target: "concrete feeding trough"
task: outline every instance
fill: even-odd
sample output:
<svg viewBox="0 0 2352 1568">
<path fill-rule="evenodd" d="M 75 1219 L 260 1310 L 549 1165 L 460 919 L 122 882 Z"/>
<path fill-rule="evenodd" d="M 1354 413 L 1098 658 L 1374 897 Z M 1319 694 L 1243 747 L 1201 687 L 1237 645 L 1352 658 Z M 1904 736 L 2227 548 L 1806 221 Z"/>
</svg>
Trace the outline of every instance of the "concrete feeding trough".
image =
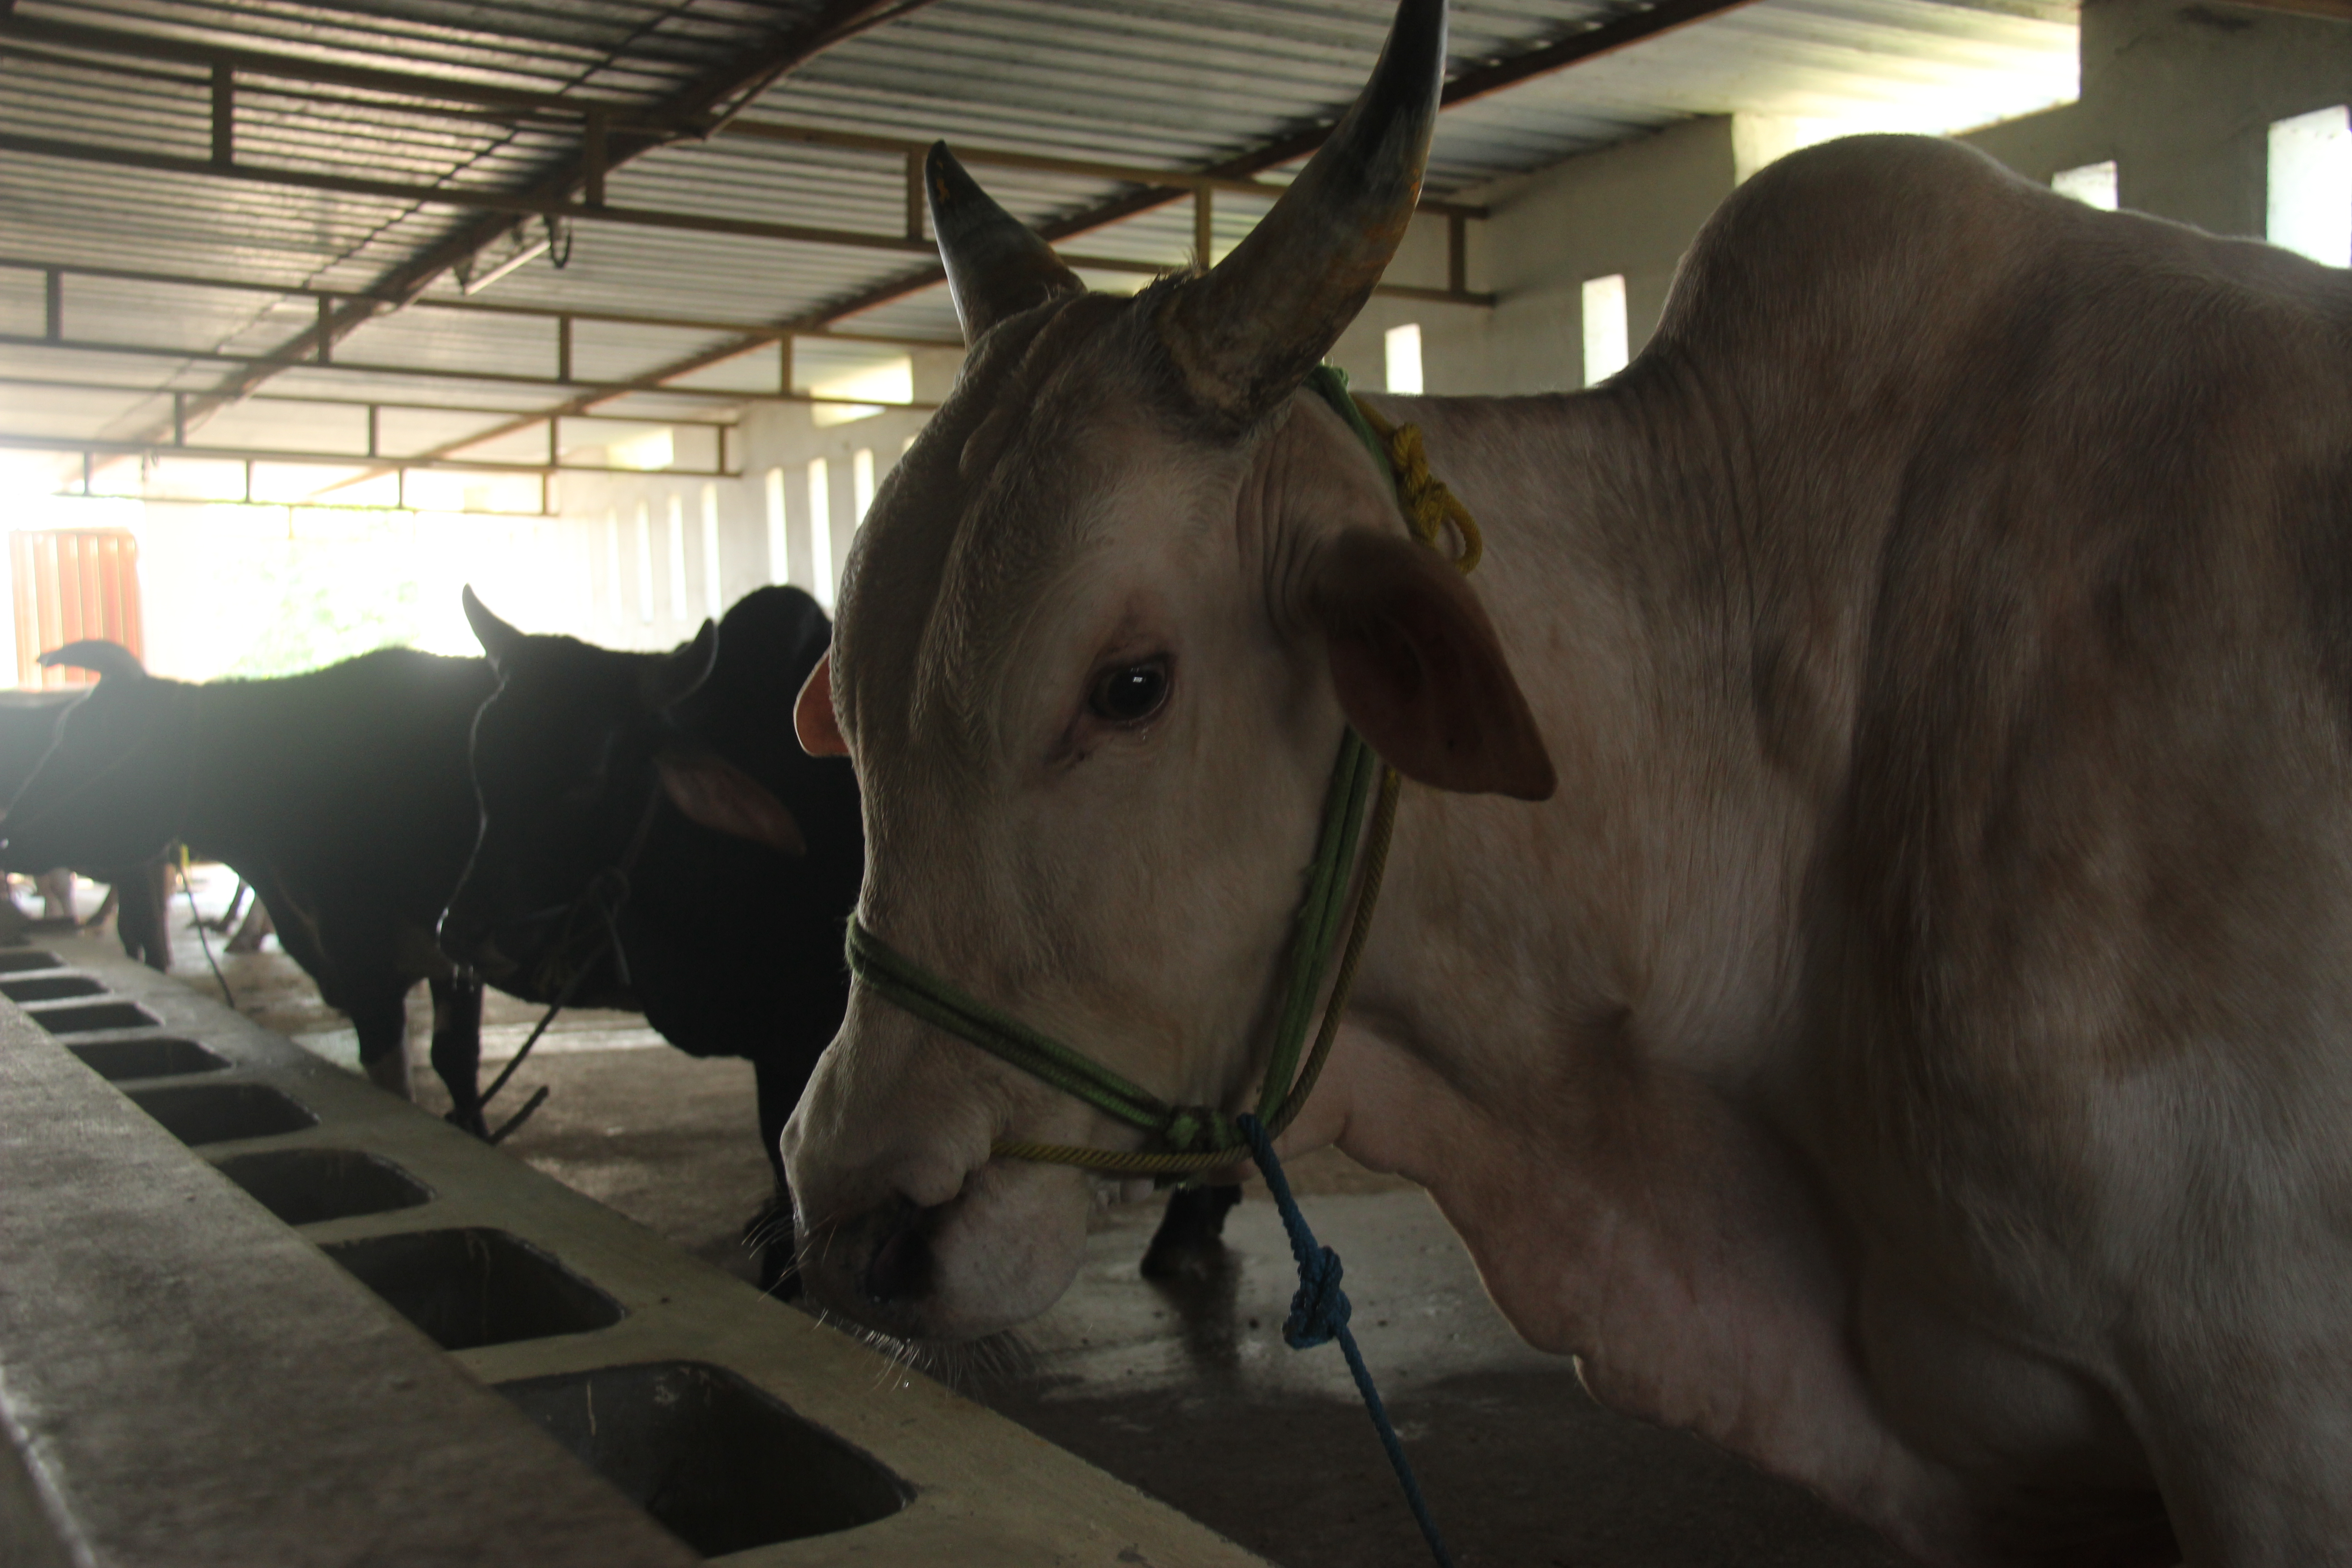
<svg viewBox="0 0 2352 1568">
<path fill-rule="evenodd" d="M 60 972 L 53 973 L 37 973 L 0 980 L 0 994 L 12 1001 L 28 1004 L 102 994 L 104 987 L 93 976 Z"/>
<path fill-rule="evenodd" d="M 433 1194 L 428 1187 L 392 1163 L 355 1150 L 305 1148 L 258 1152 L 225 1158 L 216 1168 L 285 1224 L 301 1226 L 390 1212 L 427 1203 Z"/>
<path fill-rule="evenodd" d="M 164 1036 L 150 1036 L 69 1045 L 67 1049 L 101 1077 L 113 1082 L 194 1075 L 227 1069 L 228 1061 L 192 1040 Z"/>
<path fill-rule="evenodd" d="M 0 973 L 95 981 L 26 1007 L 0 1000 L 0 1557 L 33 1566 L 590 1563 L 609 1568 L 722 1562 L 733 1568 L 803 1568 L 856 1563 L 1238 1568 L 1262 1560 L 1059 1449 L 701 1261 L 513 1159 L 86 938 L 0 952 Z"/>
<path fill-rule="evenodd" d="M 541 1251 L 499 1229 L 468 1228 L 407 1232 L 329 1245 L 323 1250 L 445 1350 L 459 1351 L 608 1328 L 625 1315 L 620 1304 Z"/>
<path fill-rule="evenodd" d="M 674 1362 L 605 1368 L 499 1384 L 498 1390 L 544 1430 L 706 1558 L 845 1531 L 886 1519 L 907 1506 L 908 1489 L 879 1462 L 813 1425 L 723 1367 Z M 780 1476 L 793 1476 L 799 1485 L 776 1486 Z"/>
</svg>

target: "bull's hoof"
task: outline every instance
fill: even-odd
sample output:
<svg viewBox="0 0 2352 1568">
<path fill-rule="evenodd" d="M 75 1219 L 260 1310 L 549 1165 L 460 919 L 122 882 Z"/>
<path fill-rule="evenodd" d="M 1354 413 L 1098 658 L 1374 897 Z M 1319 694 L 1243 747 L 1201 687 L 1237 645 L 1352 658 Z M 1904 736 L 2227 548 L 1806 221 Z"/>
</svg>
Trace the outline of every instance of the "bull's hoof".
<svg viewBox="0 0 2352 1568">
<path fill-rule="evenodd" d="M 477 1106 L 472 1108 L 455 1108 L 445 1113 L 444 1120 L 460 1130 L 486 1142 L 489 1139 L 488 1130 L 480 1108 Z"/>
<path fill-rule="evenodd" d="M 1235 1185 L 1181 1188 L 1171 1194 L 1164 1215 L 1142 1260 L 1140 1271 L 1145 1279 L 1158 1280 L 1197 1279 L 1212 1276 L 1225 1260 L 1222 1235 L 1226 1214 L 1241 1201 L 1241 1188 Z"/>
</svg>

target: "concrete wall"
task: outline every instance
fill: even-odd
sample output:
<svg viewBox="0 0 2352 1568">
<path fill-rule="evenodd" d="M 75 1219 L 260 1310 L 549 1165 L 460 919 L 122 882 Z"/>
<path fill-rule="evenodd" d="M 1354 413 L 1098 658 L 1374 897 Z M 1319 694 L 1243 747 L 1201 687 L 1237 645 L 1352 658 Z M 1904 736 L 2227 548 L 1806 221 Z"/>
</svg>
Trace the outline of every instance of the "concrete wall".
<svg viewBox="0 0 2352 1568">
<path fill-rule="evenodd" d="M 714 479 L 654 472 L 562 476 L 548 571 L 577 589 L 547 596 L 551 622 L 530 629 L 567 631 L 614 647 L 667 647 L 691 636 L 701 620 L 765 583 L 791 583 L 829 603 L 858 523 L 855 479 L 857 453 L 869 451 L 877 489 L 928 417 L 929 410 L 888 411 L 845 423 L 820 426 L 811 404 L 754 405 L 730 441 L 729 459 L 743 477 Z M 961 355 L 950 350 L 913 353 L 915 401 L 935 405 L 952 384 Z M 821 458 L 826 464 L 828 571 L 820 584 L 817 531 L 813 527 L 811 464 Z M 716 515 L 717 591 L 712 596 L 706 508 Z M 679 523 L 674 550 L 670 521 L 675 511 Z"/>
<path fill-rule="evenodd" d="M 1693 121 L 1625 145 L 1485 187 L 1465 199 L 1491 207 L 1492 216 L 1470 226 L 1470 287 L 1501 296 L 1496 307 L 1479 309 L 1376 298 L 1337 345 L 1332 357 L 1364 391 L 1384 387 L 1384 335 L 1389 327 L 1412 321 L 1423 325 L 1424 389 L 1432 395 L 1520 394 L 1576 389 L 1582 385 L 1582 282 L 1618 272 L 1625 276 L 1630 341 L 1637 349 L 1654 328 L 1679 258 L 1699 226 L 1738 181 L 1731 119 Z"/>
<path fill-rule="evenodd" d="M 1689 121 L 1642 139 L 1465 195 L 1494 209 L 1491 219 L 1471 226 L 1470 287 L 1501 295 L 1491 310 L 1376 298 L 1333 353 L 1363 390 L 1385 385 L 1383 339 L 1388 328 L 1412 321 L 1423 326 L 1424 389 L 1437 395 L 1539 393 L 1581 386 L 1582 282 L 1612 272 L 1626 277 L 1629 340 L 1636 352 L 1654 330 L 1679 258 L 1708 215 L 1748 174 L 1822 134 L 1822 125 L 1746 114 Z M 2268 126 L 2275 121 L 2352 100 L 2352 26 L 2330 20 L 2183 0 L 2091 0 L 2082 7 L 2082 90 L 2078 102 L 1961 137 L 2039 182 L 2063 169 L 2115 159 L 2123 205 L 2226 234 L 2261 236 L 2264 222 Z M 1403 256 L 1390 276 L 1425 282 L 1426 259 Z"/>
<path fill-rule="evenodd" d="M 2082 90 L 2077 103 L 1987 129 L 1964 138 L 2030 177 L 2044 181 L 2060 170 L 2111 160 L 2117 162 L 2121 205 L 2223 234 L 2260 237 L 2264 227 L 2268 127 L 2273 121 L 2352 100 L 2352 28 L 2342 22 L 2233 6 L 2165 0 L 2092 0 L 2082 11 Z"/>
</svg>

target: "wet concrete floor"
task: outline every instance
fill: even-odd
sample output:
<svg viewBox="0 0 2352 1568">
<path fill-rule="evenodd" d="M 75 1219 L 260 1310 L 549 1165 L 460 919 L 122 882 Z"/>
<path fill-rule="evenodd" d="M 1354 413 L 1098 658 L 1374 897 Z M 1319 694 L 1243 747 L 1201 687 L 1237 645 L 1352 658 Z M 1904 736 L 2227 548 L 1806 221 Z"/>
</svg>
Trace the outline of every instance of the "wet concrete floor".
<svg viewBox="0 0 2352 1568">
<path fill-rule="evenodd" d="M 1485 1295 L 1466 1255 L 1418 1188 L 1360 1170 L 1333 1151 L 1296 1163 L 1291 1177 L 1319 1238 L 1342 1255 L 1357 1333 L 1458 1563 L 1474 1566 L 1893 1568 L 1906 1559 L 1800 1489 L 1770 1479 L 1691 1438 L 1614 1415 L 1585 1395 L 1571 1364 L 1520 1344 Z M 1429 1561 L 1336 1347 L 1291 1352 L 1279 1331 L 1296 1279 L 1277 1216 L 1255 1185 L 1227 1221 L 1225 1260 L 1202 1278 L 1167 1285 L 1143 1280 L 1137 1267 L 1159 1215 L 1156 1201 L 1115 1206 L 1097 1215 L 1079 1282 L 1013 1343 L 988 1346 L 940 1370 L 960 1390 L 1289 1568 L 1404 1568 Z M 740 1232 L 766 1188 L 748 1064 L 698 1060 L 660 1045 L 629 1015 L 585 1013 L 562 1019 L 500 1100 L 506 1110 L 545 1084 L 550 1100 L 505 1145 L 512 1153 L 748 1280 L 753 1271 Z M 273 942 L 262 954 L 221 960 L 241 1010 L 355 1067 L 349 1030 Z M 486 1068 L 512 1054 L 537 1011 L 494 995 L 486 1037 Z M 217 994 L 181 908 L 173 973 Z M 420 1050 L 415 1077 L 420 1104 L 446 1109 Z M 216 908 L 234 883 L 200 871 L 199 901 Z M 430 1027 L 421 987 L 411 1006 L 415 1038 Z"/>
</svg>

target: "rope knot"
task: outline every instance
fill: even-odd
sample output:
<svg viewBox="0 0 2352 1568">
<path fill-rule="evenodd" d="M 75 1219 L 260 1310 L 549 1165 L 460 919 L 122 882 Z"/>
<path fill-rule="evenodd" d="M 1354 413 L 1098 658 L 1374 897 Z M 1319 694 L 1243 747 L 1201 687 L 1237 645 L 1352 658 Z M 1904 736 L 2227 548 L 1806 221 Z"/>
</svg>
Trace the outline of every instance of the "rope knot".
<svg viewBox="0 0 2352 1568">
<path fill-rule="evenodd" d="M 1216 1110 L 1199 1107 L 1180 1107 L 1171 1111 L 1160 1133 L 1171 1151 L 1179 1152 L 1211 1152 L 1239 1148 L 1242 1141 L 1231 1117 Z"/>
<path fill-rule="evenodd" d="M 1295 1350 L 1304 1350 L 1329 1342 L 1349 1321 L 1352 1306 L 1341 1287 L 1342 1265 L 1338 1254 L 1328 1247 L 1319 1247 L 1314 1258 L 1300 1260 L 1300 1283 L 1283 1327 L 1286 1342 Z"/>
</svg>

